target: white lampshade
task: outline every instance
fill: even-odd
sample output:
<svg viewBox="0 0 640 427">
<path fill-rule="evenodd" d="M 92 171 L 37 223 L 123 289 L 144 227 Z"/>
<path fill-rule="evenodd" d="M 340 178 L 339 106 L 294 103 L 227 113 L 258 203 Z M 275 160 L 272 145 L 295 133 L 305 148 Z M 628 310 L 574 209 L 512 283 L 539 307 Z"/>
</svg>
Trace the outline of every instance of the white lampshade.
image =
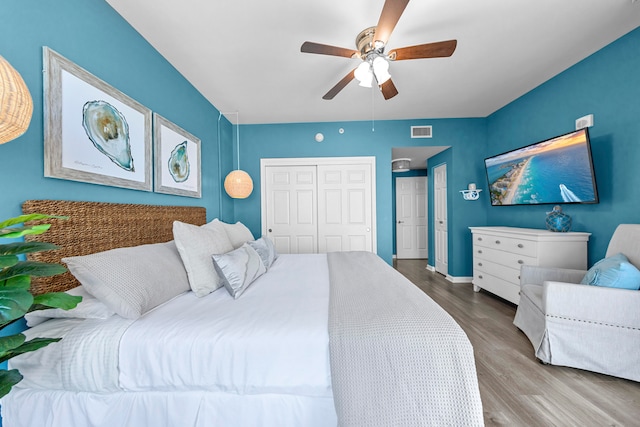
<svg viewBox="0 0 640 427">
<path fill-rule="evenodd" d="M 252 193 L 253 187 L 253 182 L 248 173 L 242 170 L 234 170 L 227 175 L 224 181 L 224 186 L 225 190 L 230 197 L 238 199 L 243 199 L 248 197 Z"/>
<path fill-rule="evenodd" d="M 33 104 L 31 96 L 25 83 L 19 73 L 0 55 L 0 144 L 8 142 L 22 135 L 28 129 L 31 119 L 33 111 Z"/>
<path fill-rule="evenodd" d="M 371 70 L 370 64 L 367 62 L 362 62 L 356 69 L 354 73 L 355 78 L 360 82 L 359 85 L 363 87 L 372 87 L 373 74 Z"/>
<path fill-rule="evenodd" d="M 388 71 L 389 67 L 389 63 L 385 58 L 381 56 L 377 56 L 373 61 L 373 72 L 375 75 L 378 85 L 380 85 L 384 83 L 391 78 L 391 76 Z"/>
</svg>

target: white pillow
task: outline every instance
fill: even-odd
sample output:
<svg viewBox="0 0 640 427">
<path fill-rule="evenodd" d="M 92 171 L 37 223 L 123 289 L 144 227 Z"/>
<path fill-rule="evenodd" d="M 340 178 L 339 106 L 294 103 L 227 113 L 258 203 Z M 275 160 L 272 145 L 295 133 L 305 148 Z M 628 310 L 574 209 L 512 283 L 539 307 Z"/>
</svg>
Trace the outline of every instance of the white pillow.
<svg viewBox="0 0 640 427">
<path fill-rule="evenodd" d="M 50 309 L 40 310 L 28 313 L 24 315 L 28 327 L 32 327 L 49 319 L 56 318 L 105 319 L 115 314 L 113 310 L 109 309 L 105 304 L 91 295 L 82 286 L 78 286 L 65 292 L 68 294 L 82 297 L 82 301 L 74 308 L 70 310 L 54 309 Z"/>
<path fill-rule="evenodd" d="M 268 237 L 264 236 L 254 241 L 247 242 L 252 248 L 256 250 L 263 262 L 263 263 L 268 270 L 277 258 L 278 254 L 272 241 Z"/>
<path fill-rule="evenodd" d="M 232 297 L 236 300 L 247 289 L 252 282 L 266 272 L 266 268 L 257 252 L 248 244 L 244 244 L 243 246 L 228 253 L 219 255 L 212 255 L 214 265 L 223 278 L 223 284 Z"/>
<path fill-rule="evenodd" d="M 222 279 L 216 271 L 211 261 L 211 255 L 224 253 L 234 250 L 221 222 L 213 222 L 200 226 L 174 221 L 173 226 L 173 235 L 181 258 L 187 272 L 190 288 L 199 298 L 214 291 L 222 286 Z"/>
<path fill-rule="evenodd" d="M 215 219 L 209 224 L 217 223 L 222 225 L 233 247 L 233 249 L 237 249 L 247 242 L 254 240 L 254 237 L 249 229 L 245 225 L 240 222 L 236 222 L 235 224 L 226 223 L 218 220 L 219 219 Z"/>
<path fill-rule="evenodd" d="M 189 290 L 189 281 L 175 244 L 171 241 L 166 243 L 151 244 L 125 248 L 120 248 L 83 256 L 63 258 L 69 270 L 80 282 L 89 293 L 101 301 L 110 309 L 124 318 L 137 318 L 148 311 L 184 292 Z"/>
</svg>

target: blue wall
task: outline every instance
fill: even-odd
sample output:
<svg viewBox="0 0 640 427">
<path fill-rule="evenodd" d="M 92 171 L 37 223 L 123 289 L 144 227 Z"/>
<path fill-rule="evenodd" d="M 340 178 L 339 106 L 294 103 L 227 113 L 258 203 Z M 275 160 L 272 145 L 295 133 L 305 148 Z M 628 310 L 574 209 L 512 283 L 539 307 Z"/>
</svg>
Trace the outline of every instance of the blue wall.
<svg viewBox="0 0 640 427">
<path fill-rule="evenodd" d="M 392 259 L 394 234 L 391 158 L 392 147 L 428 146 L 453 146 L 449 151 L 450 161 L 449 184 L 451 189 L 464 189 L 469 182 L 481 182 L 484 177 L 482 162 L 486 149 L 486 119 L 434 119 L 430 120 L 410 120 L 376 121 L 374 132 L 369 122 L 304 123 L 292 124 L 242 125 L 240 148 L 241 167 L 253 177 L 255 190 L 249 198 L 235 201 L 235 217 L 246 224 L 257 237 L 261 231 L 260 206 L 260 158 L 354 156 L 376 156 L 377 253 L 389 263 Z M 449 202 L 450 216 L 456 217 L 458 222 L 452 225 L 450 237 L 454 243 L 450 244 L 450 274 L 458 276 L 471 276 L 471 251 L 459 247 L 458 241 L 470 241 L 468 226 L 485 224 L 486 218 L 482 208 L 477 212 L 467 209 L 457 191 Z M 433 139 L 410 139 L 410 126 L 433 125 Z M 326 137 L 322 143 L 317 143 L 313 138 L 319 131 Z M 344 128 L 344 134 L 338 133 L 340 128 Z M 430 206 L 433 199 L 430 192 Z"/>
<path fill-rule="evenodd" d="M 594 126 L 589 129 L 600 203 L 593 205 L 566 205 L 562 210 L 572 216 L 574 231 L 585 231 L 593 233 L 589 245 L 589 265 L 603 257 L 609 240 L 618 223 L 640 223 L 638 207 L 640 196 L 640 29 L 638 28 L 488 117 L 488 155 L 496 154 L 571 131 L 575 128 L 575 119 L 588 114 L 594 114 Z M 545 214 L 553 207 L 547 206 L 488 207 L 488 224 L 544 228 Z"/>
<path fill-rule="evenodd" d="M 207 207 L 209 219 L 219 216 L 229 219 L 233 218 L 233 202 L 225 195 L 221 198 L 219 178 L 218 134 L 223 142 L 221 148 L 223 173 L 231 168 L 233 131 L 229 122 L 224 117 L 218 130 L 218 111 L 125 21 L 103 0 L 67 0 L 58 2 L 30 0 L 2 0 L 3 23 L 0 27 L 0 52 L 21 74 L 30 90 L 34 103 L 34 114 L 28 131 L 20 138 L 0 146 L 2 192 L 0 198 L 0 219 L 18 215 L 22 201 L 29 199 L 57 199 L 159 204 L 164 205 L 194 205 Z M 43 177 L 43 75 L 42 46 L 47 46 L 147 107 L 160 114 L 201 139 L 202 165 L 202 199 L 174 196 Z"/>
</svg>

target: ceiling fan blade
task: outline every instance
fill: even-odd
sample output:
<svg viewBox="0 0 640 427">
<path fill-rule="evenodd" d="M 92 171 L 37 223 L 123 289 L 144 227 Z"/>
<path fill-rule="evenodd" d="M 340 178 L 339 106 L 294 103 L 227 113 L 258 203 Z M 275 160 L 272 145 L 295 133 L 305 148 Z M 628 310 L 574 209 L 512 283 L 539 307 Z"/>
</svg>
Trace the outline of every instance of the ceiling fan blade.
<svg viewBox="0 0 640 427">
<path fill-rule="evenodd" d="M 457 40 L 449 40 L 447 41 L 437 42 L 400 48 L 390 51 L 388 56 L 390 60 L 403 60 L 442 57 L 448 57 L 452 55 L 456 48 L 457 44 Z"/>
<path fill-rule="evenodd" d="M 386 44 L 392 32 L 410 0 L 386 0 L 379 19 L 374 36 L 373 41 L 380 41 Z"/>
<path fill-rule="evenodd" d="M 359 56 L 359 53 L 355 50 L 327 45 L 307 41 L 302 44 L 301 48 L 301 52 L 307 53 L 322 54 L 327 55 L 344 57 L 351 58 L 355 56 Z"/>
<path fill-rule="evenodd" d="M 398 92 L 394 84 L 391 79 L 389 79 L 381 85 L 380 84 L 380 88 L 385 99 L 386 100 L 390 99 L 397 95 L 399 93 Z"/>
<path fill-rule="evenodd" d="M 349 83 L 354 79 L 354 75 L 355 69 L 350 72 L 342 79 L 331 89 L 323 96 L 323 99 L 328 100 L 332 99 Z"/>
</svg>

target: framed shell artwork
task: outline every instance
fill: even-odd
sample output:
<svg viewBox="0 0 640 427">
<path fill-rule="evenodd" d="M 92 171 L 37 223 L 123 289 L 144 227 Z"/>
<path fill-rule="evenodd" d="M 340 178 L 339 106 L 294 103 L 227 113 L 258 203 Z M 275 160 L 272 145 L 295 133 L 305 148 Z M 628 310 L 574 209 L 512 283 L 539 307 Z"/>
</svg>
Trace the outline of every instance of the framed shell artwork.
<svg viewBox="0 0 640 427">
<path fill-rule="evenodd" d="M 154 133 L 155 171 L 155 179 L 154 192 L 200 198 L 201 194 L 201 148 L 199 139 L 155 112 L 153 118 Z"/>
<path fill-rule="evenodd" d="M 49 48 L 43 47 L 44 69 L 44 111 L 45 121 L 44 156 L 45 176 L 50 177 L 148 191 L 152 191 L 152 111 Z"/>
</svg>

